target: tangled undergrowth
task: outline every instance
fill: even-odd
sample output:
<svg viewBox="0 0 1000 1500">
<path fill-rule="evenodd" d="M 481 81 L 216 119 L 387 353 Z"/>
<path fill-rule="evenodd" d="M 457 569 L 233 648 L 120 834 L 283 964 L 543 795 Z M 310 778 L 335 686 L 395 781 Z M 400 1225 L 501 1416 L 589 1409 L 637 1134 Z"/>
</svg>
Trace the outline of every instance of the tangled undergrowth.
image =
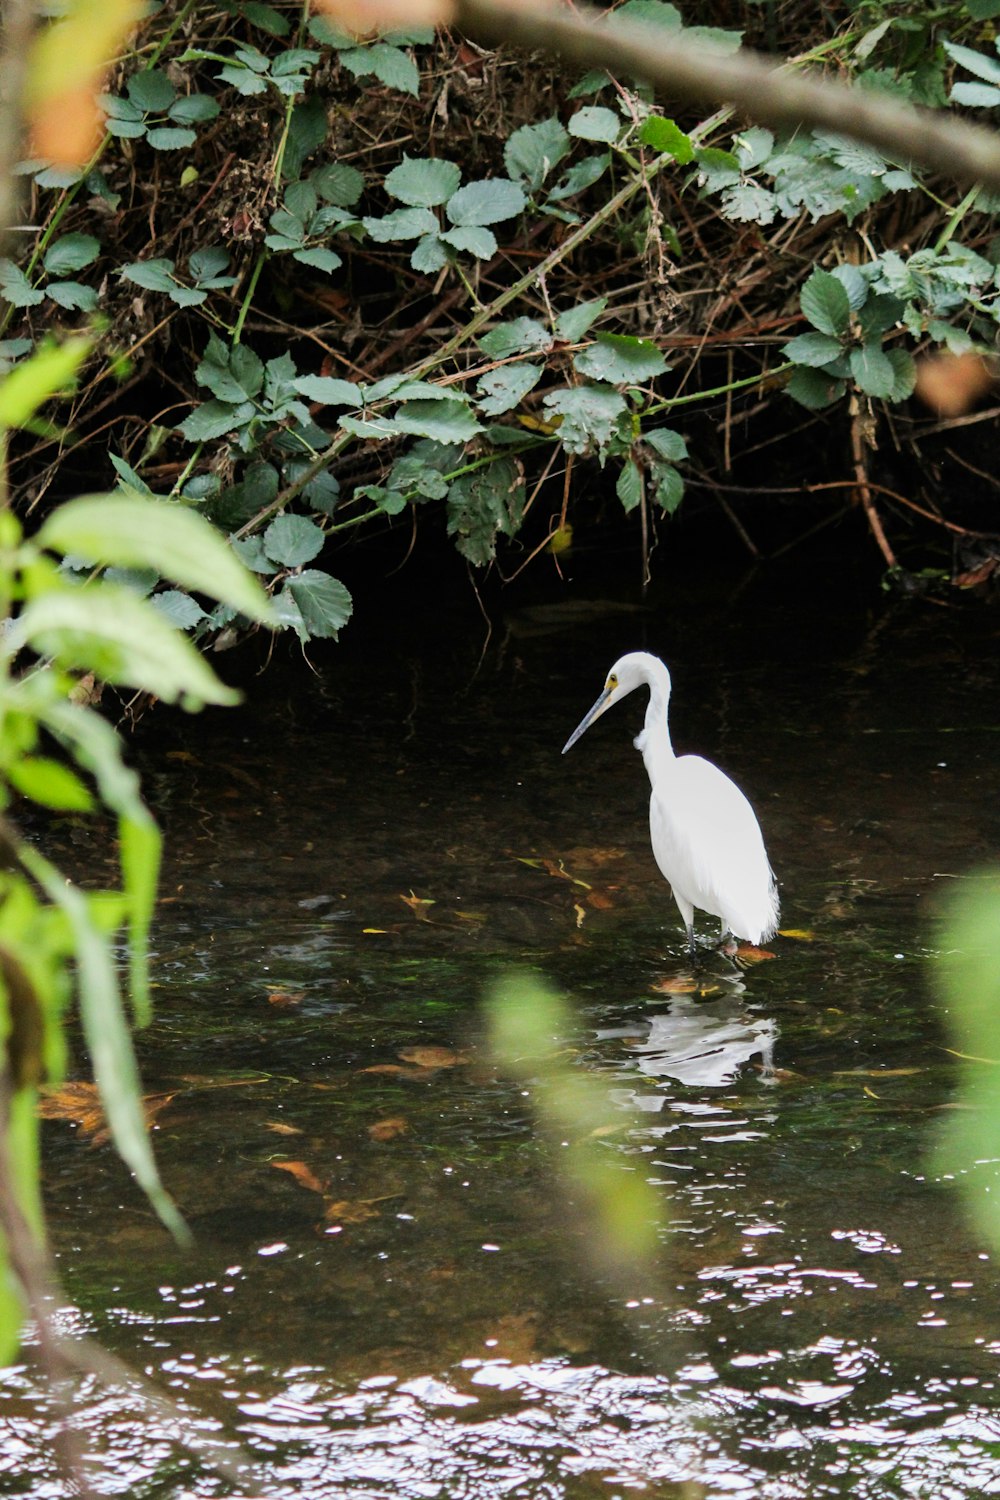
<svg viewBox="0 0 1000 1500">
<path fill-rule="evenodd" d="M 985 405 L 990 382 L 980 355 L 995 346 L 1000 258 L 988 194 L 965 194 L 846 138 L 801 130 L 785 139 L 722 110 L 707 118 L 678 113 L 633 80 L 595 71 L 581 77 L 550 60 L 485 50 L 452 31 L 411 31 L 358 42 L 299 4 L 184 3 L 159 6 L 112 77 L 103 143 L 82 171 L 27 161 L 23 226 L 0 273 L 6 303 L 0 356 L 10 368 L 50 333 L 96 327 L 95 351 L 57 425 L 36 423 L 11 451 L 11 491 L 23 512 L 110 482 L 199 508 L 271 590 L 280 620 L 304 639 L 337 635 L 352 607 L 337 571 L 338 548 L 357 537 L 395 529 L 402 558 L 420 531 L 445 529 L 469 564 L 512 574 L 541 553 L 556 557 L 616 516 L 646 555 L 680 505 L 705 497 L 751 549 L 761 507 L 777 502 L 781 546 L 860 504 L 890 572 L 977 584 L 993 575 L 1000 549 L 979 518 L 998 484 L 976 443 L 993 411 L 955 418 L 944 413 L 965 370 Z M 931 12 L 865 3 L 848 6 L 833 34 L 812 9 L 744 7 L 744 24 L 687 29 L 726 49 L 746 40 L 928 106 L 991 109 L 1000 101 L 1000 66 L 988 27 L 994 0 L 948 0 Z M 198 638 L 240 629 L 231 605 L 210 608 L 149 572 L 126 579 Z M 941 350 L 950 359 L 937 412 L 912 400 L 918 360 Z M 667 0 L 626 0 L 609 16 L 645 20 L 667 41 L 683 18 Z"/>
</svg>

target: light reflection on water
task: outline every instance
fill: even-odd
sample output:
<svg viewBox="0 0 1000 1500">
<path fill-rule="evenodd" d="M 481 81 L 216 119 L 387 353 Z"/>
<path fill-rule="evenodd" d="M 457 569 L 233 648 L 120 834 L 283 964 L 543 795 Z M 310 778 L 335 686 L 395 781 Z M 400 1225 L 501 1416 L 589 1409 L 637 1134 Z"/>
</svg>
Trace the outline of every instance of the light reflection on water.
<svg viewBox="0 0 1000 1500">
<path fill-rule="evenodd" d="M 155 1124 L 160 1163 L 198 1235 L 191 1258 L 172 1251 L 111 1155 L 49 1127 L 50 1211 L 69 1302 L 64 1327 L 98 1336 L 179 1402 L 176 1420 L 148 1410 L 138 1393 L 83 1384 L 75 1409 L 99 1493 L 185 1500 L 227 1492 L 197 1451 L 218 1440 L 253 1460 L 245 1491 L 314 1497 L 541 1497 L 737 1495 L 759 1500 L 1000 1495 L 1000 1295 L 991 1261 L 965 1228 L 951 1196 L 923 1178 L 923 1150 L 952 1083 L 920 978 L 933 938 L 918 910 L 936 878 L 1000 839 L 1000 774 L 978 726 L 990 662 L 967 691 L 947 652 L 936 679 L 905 639 L 884 666 L 831 661 L 817 684 L 814 661 L 771 674 L 739 658 L 725 674 L 678 670 L 677 733 L 739 772 L 762 810 L 791 925 L 815 932 L 776 942 L 777 959 L 740 974 L 720 965 L 716 994 L 663 993 L 684 967 L 683 941 L 647 848 L 641 763 L 628 748 L 637 706 L 568 768 L 557 752 L 618 650 L 636 643 L 634 624 L 568 651 L 566 641 L 522 643 L 473 681 L 468 648 L 423 674 L 387 654 L 338 657 L 313 708 L 256 736 L 216 715 L 208 729 L 183 731 L 194 755 L 153 778 L 169 849 L 157 942 L 158 1016 L 143 1048 L 147 1086 L 174 1096 Z M 530 1097 L 497 1077 L 482 1049 L 475 1003 L 498 962 L 539 966 L 577 998 L 577 1029 L 559 1043 L 602 1082 L 618 1122 L 605 1148 L 652 1183 L 664 1203 L 663 1256 L 642 1284 L 619 1285 L 587 1271 L 586 1226 L 564 1207 L 531 1126 Z M 66 1500 L 50 1449 L 55 1416 L 28 1366 L 0 1379 L 0 1493 Z M 400 1055 L 424 1045 L 453 1050 L 456 1061 L 418 1076 Z M 275 1167 L 306 1166 L 323 1195 Z"/>
</svg>

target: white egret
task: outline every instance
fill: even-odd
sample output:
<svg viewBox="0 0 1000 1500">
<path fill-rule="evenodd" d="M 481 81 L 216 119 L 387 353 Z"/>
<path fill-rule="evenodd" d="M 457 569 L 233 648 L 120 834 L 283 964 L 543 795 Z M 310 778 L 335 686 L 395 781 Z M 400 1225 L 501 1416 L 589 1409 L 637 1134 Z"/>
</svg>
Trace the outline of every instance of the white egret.
<svg viewBox="0 0 1000 1500">
<path fill-rule="evenodd" d="M 633 690 L 647 685 L 650 693 L 643 729 L 633 743 L 642 754 L 651 785 L 650 832 L 653 853 L 660 871 L 669 884 L 685 925 L 690 951 L 695 952 L 693 921 L 696 907 L 720 918 L 722 940 L 730 933 L 755 945 L 770 939 L 778 926 L 779 899 L 757 818 L 744 793 L 714 764 L 697 755 L 676 756 L 670 738 L 667 713 L 672 682 L 666 665 L 658 658 L 646 652 L 631 652 L 617 660 L 608 675 L 603 692 L 564 746 L 564 755 L 599 716 Z"/>
</svg>

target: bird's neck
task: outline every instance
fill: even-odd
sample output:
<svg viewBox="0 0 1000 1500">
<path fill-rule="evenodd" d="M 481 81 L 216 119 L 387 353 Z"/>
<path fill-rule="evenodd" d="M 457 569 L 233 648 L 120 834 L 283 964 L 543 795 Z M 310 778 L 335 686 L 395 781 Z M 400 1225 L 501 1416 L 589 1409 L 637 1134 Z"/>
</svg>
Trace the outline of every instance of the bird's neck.
<svg viewBox="0 0 1000 1500">
<path fill-rule="evenodd" d="M 669 732 L 667 711 L 669 696 L 669 685 L 654 679 L 650 684 L 650 695 L 645 717 L 644 728 L 635 741 L 636 748 L 640 750 L 651 785 L 655 785 L 658 778 L 672 763 L 675 757 Z"/>
</svg>

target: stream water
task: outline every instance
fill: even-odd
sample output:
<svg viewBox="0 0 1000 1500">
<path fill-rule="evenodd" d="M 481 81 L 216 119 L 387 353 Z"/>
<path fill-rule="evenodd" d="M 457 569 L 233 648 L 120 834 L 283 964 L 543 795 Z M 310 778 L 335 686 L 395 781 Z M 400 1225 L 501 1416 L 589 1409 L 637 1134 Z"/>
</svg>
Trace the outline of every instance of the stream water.
<svg viewBox="0 0 1000 1500">
<path fill-rule="evenodd" d="M 927 1161 L 956 1080 L 927 981 L 938 938 L 934 900 L 1000 843 L 999 667 L 989 612 L 893 602 L 833 567 L 794 586 L 763 573 L 701 598 L 675 578 L 650 602 L 561 599 L 513 608 L 486 645 L 479 615 L 387 614 L 375 599 L 312 673 L 279 663 L 250 683 L 247 707 L 188 722 L 157 712 L 139 736 L 146 785 L 168 848 L 155 942 L 156 1018 L 139 1045 L 160 1167 L 197 1239 L 185 1253 L 166 1237 L 110 1147 L 78 1123 L 47 1123 L 47 1198 L 70 1335 L 89 1333 L 172 1398 L 172 1411 L 152 1405 L 142 1389 L 82 1376 L 72 1404 L 93 1489 L 108 1496 L 497 1497 L 935 1497 L 1000 1495 L 1000 1289 L 995 1262 Z M 754 800 L 783 889 L 782 929 L 767 959 L 739 971 L 712 955 L 693 991 L 676 912 L 649 853 L 638 695 L 610 712 L 561 760 L 559 751 L 623 649 L 662 653 L 674 671 L 674 742 L 723 764 Z M 559 1184 L 558 1153 L 535 1129 L 530 1087 L 504 1078 L 486 1050 L 480 999 L 495 974 L 515 965 L 541 972 L 571 998 L 570 1024 L 552 1044 L 604 1091 L 609 1157 L 654 1185 L 661 1221 L 656 1261 L 625 1273 L 598 1266 L 588 1223 Z M 54 1407 L 33 1366 L 0 1377 L 0 1493 L 63 1500 L 70 1492 L 53 1456 Z M 98 881 L 112 856 L 67 822 L 52 832 Z M 248 1468 L 236 1489 L 212 1464 L 217 1452 Z"/>
</svg>

